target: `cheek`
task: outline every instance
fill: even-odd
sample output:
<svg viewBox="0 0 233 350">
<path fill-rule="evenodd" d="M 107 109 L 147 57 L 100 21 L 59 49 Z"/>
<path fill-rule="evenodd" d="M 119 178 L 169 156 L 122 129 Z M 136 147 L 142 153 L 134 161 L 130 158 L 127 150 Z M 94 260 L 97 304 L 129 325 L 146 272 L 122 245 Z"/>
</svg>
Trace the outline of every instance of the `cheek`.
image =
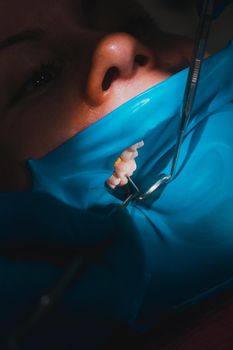
<svg viewBox="0 0 233 350">
<path fill-rule="evenodd" d="M 40 103 L 31 103 L 26 106 L 12 110 L 5 120 L 4 125 L 1 125 L 1 141 L 8 150 L 12 157 L 21 160 L 40 157 L 47 153 L 61 143 L 65 138 L 69 136 L 68 132 L 69 128 L 69 112 L 60 99 L 47 99 L 43 97 L 40 101 Z M 8 137 L 5 135 L 11 135 Z"/>
<path fill-rule="evenodd" d="M 9 157 L 18 161 L 23 161 L 29 159 L 36 159 L 41 158 L 76 134 L 97 121 L 106 113 L 102 108 L 92 108 L 85 103 L 81 98 L 77 96 L 77 91 L 66 87 L 62 93 L 54 93 L 53 96 L 41 96 L 37 102 L 33 101 L 26 106 L 16 109 L 9 114 L 7 116 L 1 124 L 0 129 L 0 140 L 1 149 L 7 150 Z"/>
</svg>

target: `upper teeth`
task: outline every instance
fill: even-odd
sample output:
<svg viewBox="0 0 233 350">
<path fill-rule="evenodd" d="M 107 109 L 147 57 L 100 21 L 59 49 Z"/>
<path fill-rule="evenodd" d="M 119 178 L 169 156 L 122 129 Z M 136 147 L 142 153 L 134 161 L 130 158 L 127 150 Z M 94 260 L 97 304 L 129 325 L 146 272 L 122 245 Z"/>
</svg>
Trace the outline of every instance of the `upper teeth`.
<svg viewBox="0 0 233 350">
<path fill-rule="evenodd" d="M 106 183 L 110 188 L 115 189 L 116 186 L 123 186 L 127 184 L 128 182 L 128 177 L 131 176 L 136 169 L 137 168 L 136 163 L 134 159 L 138 156 L 138 151 L 136 150 L 144 146 L 144 142 L 140 141 L 126 149 L 116 161 L 114 165 L 114 171 L 111 177 L 109 177 Z"/>
</svg>

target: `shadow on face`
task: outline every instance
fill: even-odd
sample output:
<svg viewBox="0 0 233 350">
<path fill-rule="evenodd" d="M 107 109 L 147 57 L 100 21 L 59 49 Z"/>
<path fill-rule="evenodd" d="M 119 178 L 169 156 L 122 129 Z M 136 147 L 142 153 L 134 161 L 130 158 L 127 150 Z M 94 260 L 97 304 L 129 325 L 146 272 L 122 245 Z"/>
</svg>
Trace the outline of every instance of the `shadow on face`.
<svg viewBox="0 0 233 350">
<path fill-rule="evenodd" d="M 1 120 L 0 125 L 1 157 L 4 168 L 0 176 L 0 190 L 25 190 L 30 187 L 30 177 L 25 164 L 25 160 L 40 158 L 120 105 L 146 89 L 160 82 L 188 64 L 190 52 L 189 45 L 183 38 L 174 38 L 160 32 L 154 23 L 134 1 L 119 1 L 111 2 L 103 0 L 78 1 L 64 0 L 39 1 L 25 0 L 2 0 L 0 6 L 0 84 L 2 93 L 0 99 Z"/>
</svg>

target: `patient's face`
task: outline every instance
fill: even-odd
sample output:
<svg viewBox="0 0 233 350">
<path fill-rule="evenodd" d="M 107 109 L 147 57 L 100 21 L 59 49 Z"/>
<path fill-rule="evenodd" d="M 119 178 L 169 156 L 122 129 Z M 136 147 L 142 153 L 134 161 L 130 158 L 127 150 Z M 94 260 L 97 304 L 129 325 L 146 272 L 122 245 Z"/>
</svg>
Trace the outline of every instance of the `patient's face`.
<svg viewBox="0 0 233 350">
<path fill-rule="evenodd" d="M 167 78 L 182 63 L 175 50 L 171 48 L 171 55 L 167 55 L 168 37 L 157 35 L 152 40 L 147 34 L 137 37 L 123 32 L 130 20 L 135 18 L 134 9 L 123 0 L 114 2 L 109 1 L 67 0 L 1 0 L 0 5 L 0 136 L 0 159 L 3 166 L 0 175 L 0 190 L 22 190 L 30 187 L 30 177 L 25 165 L 26 159 L 35 159 L 43 156 L 129 99 L 155 84 Z M 87 9 L 90 1 L 91 7 Z"/>
</svg>

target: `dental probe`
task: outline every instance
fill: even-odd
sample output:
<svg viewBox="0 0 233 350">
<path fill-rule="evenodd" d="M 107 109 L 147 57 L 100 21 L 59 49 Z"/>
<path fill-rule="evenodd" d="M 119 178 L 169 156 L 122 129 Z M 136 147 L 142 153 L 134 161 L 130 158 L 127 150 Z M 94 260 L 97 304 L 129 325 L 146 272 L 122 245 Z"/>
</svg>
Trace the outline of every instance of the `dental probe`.
<svg viewBox="0 0 233 350">
<path fill-rule="evenodd" d="M 228 5 L 232 4 L 232 0 L 216 1 L 218 0 L 208 0 L 202 1 L 198 0 L 199 10 L 202 8 L 202 12 L 199 23 L 199 28 L 196 36 L 194 48 L 191 68 L 190 68 L 185 90 L 181 113 L 180 123 L 172 163 L 171 170 L 169 175 L 161 174 L 153 186 L 146 192 L 138 197 L 139 201 L 144 199 L 156 191 L 163 185 L 164 185 L 171 181 L 175 174 L 182 144 L 184 137 L 186 128 L 189 122 L 193 106 L 195 101 L 196 93 L 200 76 L 201 68 L 204 58 L 209 35 L 211 24 L 213 19 L 217 19 Z"/>
<path fill-rule="evenodd" d="M 170 177 L 173 177 L 176 169 L 178 159 L 180 152 L 182 142 L 184 137 L 184 133 L 190 119 L 191 114 L 193 106 L 195 100 L 196 92 L 199 80 L 201 68 L 205 53 L 209 34 L 210 27 L 212 22 L 214 6 L 215 0 L 208 0 L 204 2 L 203 13 L 200 20 L 200 28 L 198 32 L 196 43 L 197 43 L 194 49 L 193 62 L 191 68 L 190 68 L 187 82 L 184 97 L 181 113 L 181 117 L 177 141 L 174 154 L 171 170 Z"/>
<path fill-rule="evenodd" d="M 142 193 L 138 193 L 138 190 L 135 194 L 131 194 L 121 205 L 122 208 L 127 207 L 129 203 L 133 200 L 143 200 L 158 190 L 162 186 L 166 185 L 174 177 L 177 164 L 180 153 L 181 147 L 184 137 L 185 130 L 189 122 L 195 98 L 199 80 L 201 68 L 204 57 L 208 39 L 209 35 L 210 28 L 214 14 L 214 10 L 215 0 L 205 0 L 203 5 L 202 14 L 199 21 L 199 28 L 196 36 L 191 67 L 190 67 L 183 100 L 181 111 L 180 126 L 179 124 L 178 134 L 173 157 L 172 162 L 171 170 L 169 175 L 161 174 L 158 179 L 146 192 Z M 131 178 L 129 176 L 129 179 L 134 188 L 138 188 Z"/>
</svg>

